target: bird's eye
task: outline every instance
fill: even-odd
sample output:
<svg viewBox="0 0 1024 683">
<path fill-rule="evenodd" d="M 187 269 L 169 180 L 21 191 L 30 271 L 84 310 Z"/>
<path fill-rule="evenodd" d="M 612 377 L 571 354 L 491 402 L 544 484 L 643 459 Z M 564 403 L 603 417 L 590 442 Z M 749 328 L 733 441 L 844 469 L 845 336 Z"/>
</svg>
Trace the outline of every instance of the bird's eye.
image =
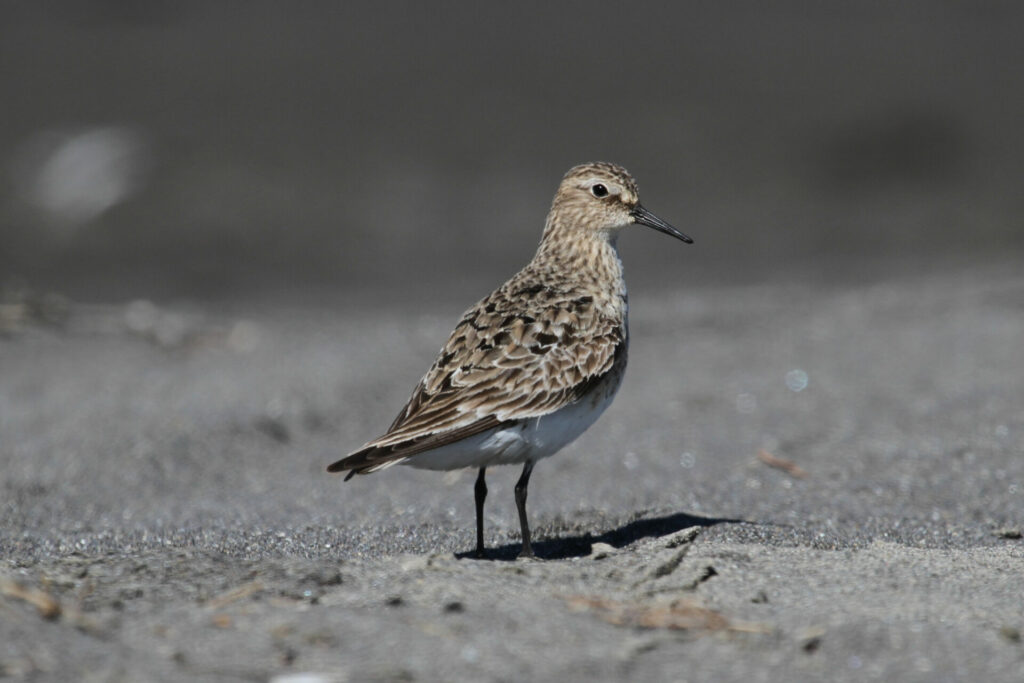
<svg viewBox="0 0 1024 683">
<path fill-rule="evenodd" d="M 591 187 L 592 194 L 596 197 L 602 198 L 608 195 L 608 190 L 605 185 L 601 184 L 596 184 Z"/>
</svg>

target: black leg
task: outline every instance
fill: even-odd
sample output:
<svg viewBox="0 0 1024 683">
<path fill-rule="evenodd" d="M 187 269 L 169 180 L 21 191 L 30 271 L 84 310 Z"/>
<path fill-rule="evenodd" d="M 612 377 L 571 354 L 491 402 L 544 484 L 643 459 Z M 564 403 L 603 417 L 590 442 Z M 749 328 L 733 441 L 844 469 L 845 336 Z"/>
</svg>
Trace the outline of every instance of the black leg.
<svg viewBox="0 0 1024 683">
<path fill-rule="evenodd" d="M 474 490 L 475 494 L 477 533 L 477 540 L 476 557 L 483 558 L 485 553 L 484 549 L 483 530 L 484 526 L 483 521 L 483 511 L 484 503 L 487 493 L 487 488 L 485 480 L 485 467 L 480 467 Z"/>
<path fill-rule="evenodd" d="M 526 461 L 520 478 L 515 486 L 515 498 L 520 519 L 522 540 L 522 549 L 519 557 L 524 557 L 529 558 L 534 556 L 531 544 L 529 527 L 527 518 L 525 505 L 527 497 L 527 489 L 533 466 L 533 461 Z"/>
</svg>

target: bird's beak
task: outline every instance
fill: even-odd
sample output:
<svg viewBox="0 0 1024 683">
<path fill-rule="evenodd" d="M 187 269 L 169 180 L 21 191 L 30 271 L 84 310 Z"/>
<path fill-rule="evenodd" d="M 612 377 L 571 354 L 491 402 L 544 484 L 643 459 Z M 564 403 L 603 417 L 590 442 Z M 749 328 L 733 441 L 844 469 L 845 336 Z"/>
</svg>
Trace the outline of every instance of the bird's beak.
<svg viewBox="0 0 1024 683">
<path fill-rule="evenodd" d="M 637 204 L 630 213 L 634 219 L 635 223 L 649 227 L 679 239 L 686 243 L 690 244 L 694 243 L 692 239 L 649 211 L 641 205 Z"/>
</svg>

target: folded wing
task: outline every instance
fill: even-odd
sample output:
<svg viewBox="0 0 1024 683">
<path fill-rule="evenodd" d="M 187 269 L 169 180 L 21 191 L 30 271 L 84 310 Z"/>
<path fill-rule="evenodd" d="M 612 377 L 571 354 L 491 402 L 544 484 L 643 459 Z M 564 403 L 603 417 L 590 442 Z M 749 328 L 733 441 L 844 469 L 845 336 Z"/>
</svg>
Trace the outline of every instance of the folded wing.
<svg viewBox="0 0 1024 683">
<path fill-rule="evenodd" d="M 573 289 L 525 283 L 514 279 L 466 312 L 436 359 L 386 433 L 328 467 L 331 472 L 350 470 L 349 476 L 370 473 L 427 451 L 479 434 L 516 420 L 550 414 L 578 400 L 620 360 L 624 360 L 626 331 L 612 316 L 602 315 L 592 297 Z"/>
</svg>

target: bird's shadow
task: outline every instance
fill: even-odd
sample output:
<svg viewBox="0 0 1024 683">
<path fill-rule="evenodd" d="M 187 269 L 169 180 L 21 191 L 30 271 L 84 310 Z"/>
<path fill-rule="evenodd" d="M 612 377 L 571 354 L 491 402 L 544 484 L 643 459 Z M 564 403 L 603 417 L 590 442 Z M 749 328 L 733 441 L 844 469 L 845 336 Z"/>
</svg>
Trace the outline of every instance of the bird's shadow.
<svg viewBox="0 0 1024 683">
<path fill-rule="evenodd" d="M 539 541 L 534 541 L 532 545 L 535 555 L 540 559 L 556 560 L 588 556 L 592 551 L 594 543 L 604 543 L 617 548 L 624 547 L 644 538 L 665 536 L 690 527 L 709 527 L 725 523 L 746 523 L 748 520 L 696 516 L 683 513 L 676 513 L 662 516 L 637 519 L 596 536 L 588 532 L 581 535 L 567 536 Z M 487 549 L 483 558 L 477 558 L 475 551 L 455 553 L 458 559 L 476 559 L 510 561 L 518 557 L 521 547 L 520 543 L 511 543 Z"/>
</svg>

